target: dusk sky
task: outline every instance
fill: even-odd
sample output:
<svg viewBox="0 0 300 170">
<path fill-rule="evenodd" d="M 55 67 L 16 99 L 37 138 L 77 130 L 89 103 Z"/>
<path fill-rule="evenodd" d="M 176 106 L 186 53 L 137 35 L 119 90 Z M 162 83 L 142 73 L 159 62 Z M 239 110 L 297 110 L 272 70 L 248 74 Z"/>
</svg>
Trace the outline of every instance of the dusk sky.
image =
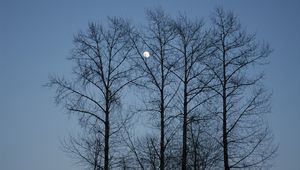
<svg viewBox="0 0 300 170">
<path fill-rule="evenodd" d="M 145 24 L 144 9 L 160 7 L 171 15 L 177 15 L 179 11 L 183 12 L 191 18 L 204 18 L 208 19 L 215 7 L 223 7 L 227 10 L 232 10 L 238 17 L 244 27 L 249 31 L 257 34 L 257 39 L 269 42 L 273 51 L 269 58 L 270 64 L 265 67 L 266 77 L 265 83 L 267 88 L 273 92 L 272 105 L 272 113 L 268 115 L 269 124 L 275 136 L 275 143 L 279 145 L 278 155 L 274 162 L 273 170 L 300 170 L 300 0 L 228 0 L 224 1 L 204 0 L 132 0 L 122 1 L 113 0 L 107 1 L 99 0 L 0 0 L 0 170 L 81 170 L 61 149 L 60 141 L 70 133 L 78 130 L 76 118 L 68 116 L 63 109 L 54 104 L 54 91 L 42 86 L 48 81 L 49 75 L 55 73 L 66 76 L 70 75 L 72 64 L 65 58 L 70 55 L 73 35 L 80 30 L 86 30 L 89 21 L 96 21 L 105 24 L 107 16 L 117 16 L 126 18 L 140 25 Z"/>
</svg>

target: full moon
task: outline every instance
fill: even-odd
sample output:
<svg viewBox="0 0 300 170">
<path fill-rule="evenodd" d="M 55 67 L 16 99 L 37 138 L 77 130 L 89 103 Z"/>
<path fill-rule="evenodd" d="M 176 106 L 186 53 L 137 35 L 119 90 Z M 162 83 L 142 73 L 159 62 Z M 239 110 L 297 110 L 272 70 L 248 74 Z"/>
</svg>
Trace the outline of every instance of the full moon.
<svg viewBox="0 0 300 170">
<path fill-rule="evenodd" d="M 150 57 L 150 53 L 148 51 L 144 51 L 143 56 L 146 58 Z"/>
</svg>

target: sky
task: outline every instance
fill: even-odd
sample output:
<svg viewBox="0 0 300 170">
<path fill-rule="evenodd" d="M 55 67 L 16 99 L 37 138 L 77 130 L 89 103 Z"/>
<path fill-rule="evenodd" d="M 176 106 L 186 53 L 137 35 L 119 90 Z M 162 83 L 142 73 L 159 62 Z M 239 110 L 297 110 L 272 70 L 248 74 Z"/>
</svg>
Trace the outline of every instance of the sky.
<svg viewBox="0 0 300 170">
<path fill-rule="evenodd" d="M 179 11 L 184 12 L 190 17 L 201 18 L 208 18 L 215 7 L 221 6 L 228 10 L 232 10 L 249 32 L 257 33 L 257 39 L 268 41 L 274 51 L 270 57 L 270 64 L 265 67 L 266 77 L 265 83 L 268 89 L 273 92 L 272 107 L 272 112 L 268 117 L 269 122 L 275 136 L 275 143 L 279 144 L 279 151 L 272 170 L 298 170 L 300 166 L 300 60 L 300 46 L 300 0 L 294 0 L 217 0 L 131 0 L 124 1 L 113 0 L 107 1 L 101 0 L 0 0 L 0 170 L 77 170 L 81 169 L 61 150 L 60 141 L 70 133 L 78 130 L 76 119 L 65 114 L 64 110 L 53 103 L 54 91 L 41 86 L 48 81 L 49 75 L 54 73 L 70 75 L 72 64 L 65 58 L 70 55 L 73 35 L 79 31 L 87 28 L 88 21 L 96 21 L 105 24 L 107 16 L 117 16 L 124 17 L 139 24 L 144 24 L 144 11 L 148 8 L 160 7 L 171 15 L 176 15 Z"/>
</svg>

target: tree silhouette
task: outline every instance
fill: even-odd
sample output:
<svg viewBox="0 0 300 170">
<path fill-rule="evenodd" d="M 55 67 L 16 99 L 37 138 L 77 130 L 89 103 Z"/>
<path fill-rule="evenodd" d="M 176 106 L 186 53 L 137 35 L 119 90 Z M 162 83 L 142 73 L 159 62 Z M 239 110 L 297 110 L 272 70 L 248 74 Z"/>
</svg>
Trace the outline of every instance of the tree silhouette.
<svg viewBox="0 0 300 170">
<path fill-rule="evenodd" d="M 145 111 L 149 112 L 159 119 L 155 123 L 159 129 L 160 133 L 159 151 L 156 156 L 159 157 L 159 167 L 161 170 L 165 169 L 166 161 L 165 153 L 167 146 L 170 142 L 172 135 L 167 136 L 167 125 L 171 122 L 172 118 L 171 109 L 172 111 L 172 103 L 175 95 L 173 94 L 176 89 L 174 89 L 174 81 L 172 77 L 171 70 L 176 62 L 171 58 L 172 48 L 169 47 L 174 37 L 174 32 L 170 23 L 169 17 L 160 9 L 156 9 L 154 10 L 148 10 L 147 13 L 148 25 L 145 33 L 137 32 L 132 36 L 132 41 L 137 53 L 137 58 L 133 60 L 136 64 L 136 69 L 144 78 L 140 80 L 138 86 L 142 87 L 151 93 L 144 93 L 150 96 L 144 96 L 147 101 Z M 142 53 L 146 49 L 150 50 L 151 57 L 145 58 Z M 148 138 L 147 143 L 153 144 L 153 139 Z"/>
<path fill-rule="evenodd" d="M 181 85 L 178 97 L 180 105 L 177 105 L 178 110 L 181 110 L 182 120 L 182 155 L 181 166 L 182 170 L 187 169 L 188 161 L 187 162 L 188 154 L 188 129 L 189 123 L 194 120 L 189 119 L 192 117 L 195 119 L 200 118 L 200 114 L 195 114 L 195 110 L 196 110 L 204 103 L 209 99 L 208 93 L 203 93 L 208 90 L 206 87 L 212 79 L 212 77 L 208 77 L 206 74 L 207 69 L 204 63 L 213 52 L 208 40 L 208 33 L 205 31 L 203 22 L 199 21 L 193 21 L 189 20 L 186 16 L 180 16 L 174 21 L 173 25 L 172 25 L 176 33 L 176 43 L 172 46 L 176 51 L 175 57 L 177 58 L 176 69 L 172 72 L 176 77 Z"/>
<path fill-rule="evenodd" d="M 213 18 L 213 32 L 211 42 L 216 50 L 211 61 L 208 65 L 215 78 L 215 86 L 210 87 L 217 95 L 214 105 L 215 111 L 215 115 L 219 118 L 222 131 L 220 144 L 223 148 L 223 155 L 224 169 L 227 170 L 234 168 L 255 169 L 263 165 L 264 162 L 272 157 L 276 149 L 272 144 L 272 137 L 264 119 L 264 113 L 269 113 L 269 102 L 270 96 L 260 83 L 264 74 L 256 74 L 252 69 L 259 64 L 263 64 L 271 51 L 267 44 L 261 44 L 257 43 L 253 34 L 249 34 L 243 30 L 236 17 L 230 12 L 226 12 L 222 9 L 218 8 L 215 12 Z"/>
<path fill-rule="evenodd" d="M 49 86 L 56 88 L 56 102 L 64 106 L 69 112 L 78 114 L 82 125 L 92 127 L 97 126 L 101 127 L 98 131 L 103 137 L 103 143 L 104 164 L 100 166 L 105 169 L 111 168 L 110 148 L 113 143 L 109 141 L 120 131 L 122 124 L 118 118 L 122 115 L 120 95 L 126 86 L 134 80 L 130 78 L 132 69 L 127 62 L 132 50 L 128 36 L 130 28 L 128 23 L 125 20 L 116 18 L 109 18 L 107 30 L 102 26 L 95 23 L 90 23 L 87 31 L 78 33 L 74 38 L 74 48 L 70 59 L 76 63 L 73 72 L 75 76 L 74 80 L 68 81 L 64 78 L 54 77 L 50 78 Z"/>
</svg>

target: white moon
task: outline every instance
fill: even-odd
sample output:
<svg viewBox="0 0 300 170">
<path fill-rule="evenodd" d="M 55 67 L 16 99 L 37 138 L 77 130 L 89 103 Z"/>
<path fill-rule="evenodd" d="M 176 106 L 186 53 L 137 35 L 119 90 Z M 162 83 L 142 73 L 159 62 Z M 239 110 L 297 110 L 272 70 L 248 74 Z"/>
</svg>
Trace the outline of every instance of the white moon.
<svg viewBox="0 0 300 170">
<path fill-rule="evenodd" d="M 150 53 L 148 51 L 144 51 L 143 56 L 146 58 L 150 57 Z"/>
</svg>

